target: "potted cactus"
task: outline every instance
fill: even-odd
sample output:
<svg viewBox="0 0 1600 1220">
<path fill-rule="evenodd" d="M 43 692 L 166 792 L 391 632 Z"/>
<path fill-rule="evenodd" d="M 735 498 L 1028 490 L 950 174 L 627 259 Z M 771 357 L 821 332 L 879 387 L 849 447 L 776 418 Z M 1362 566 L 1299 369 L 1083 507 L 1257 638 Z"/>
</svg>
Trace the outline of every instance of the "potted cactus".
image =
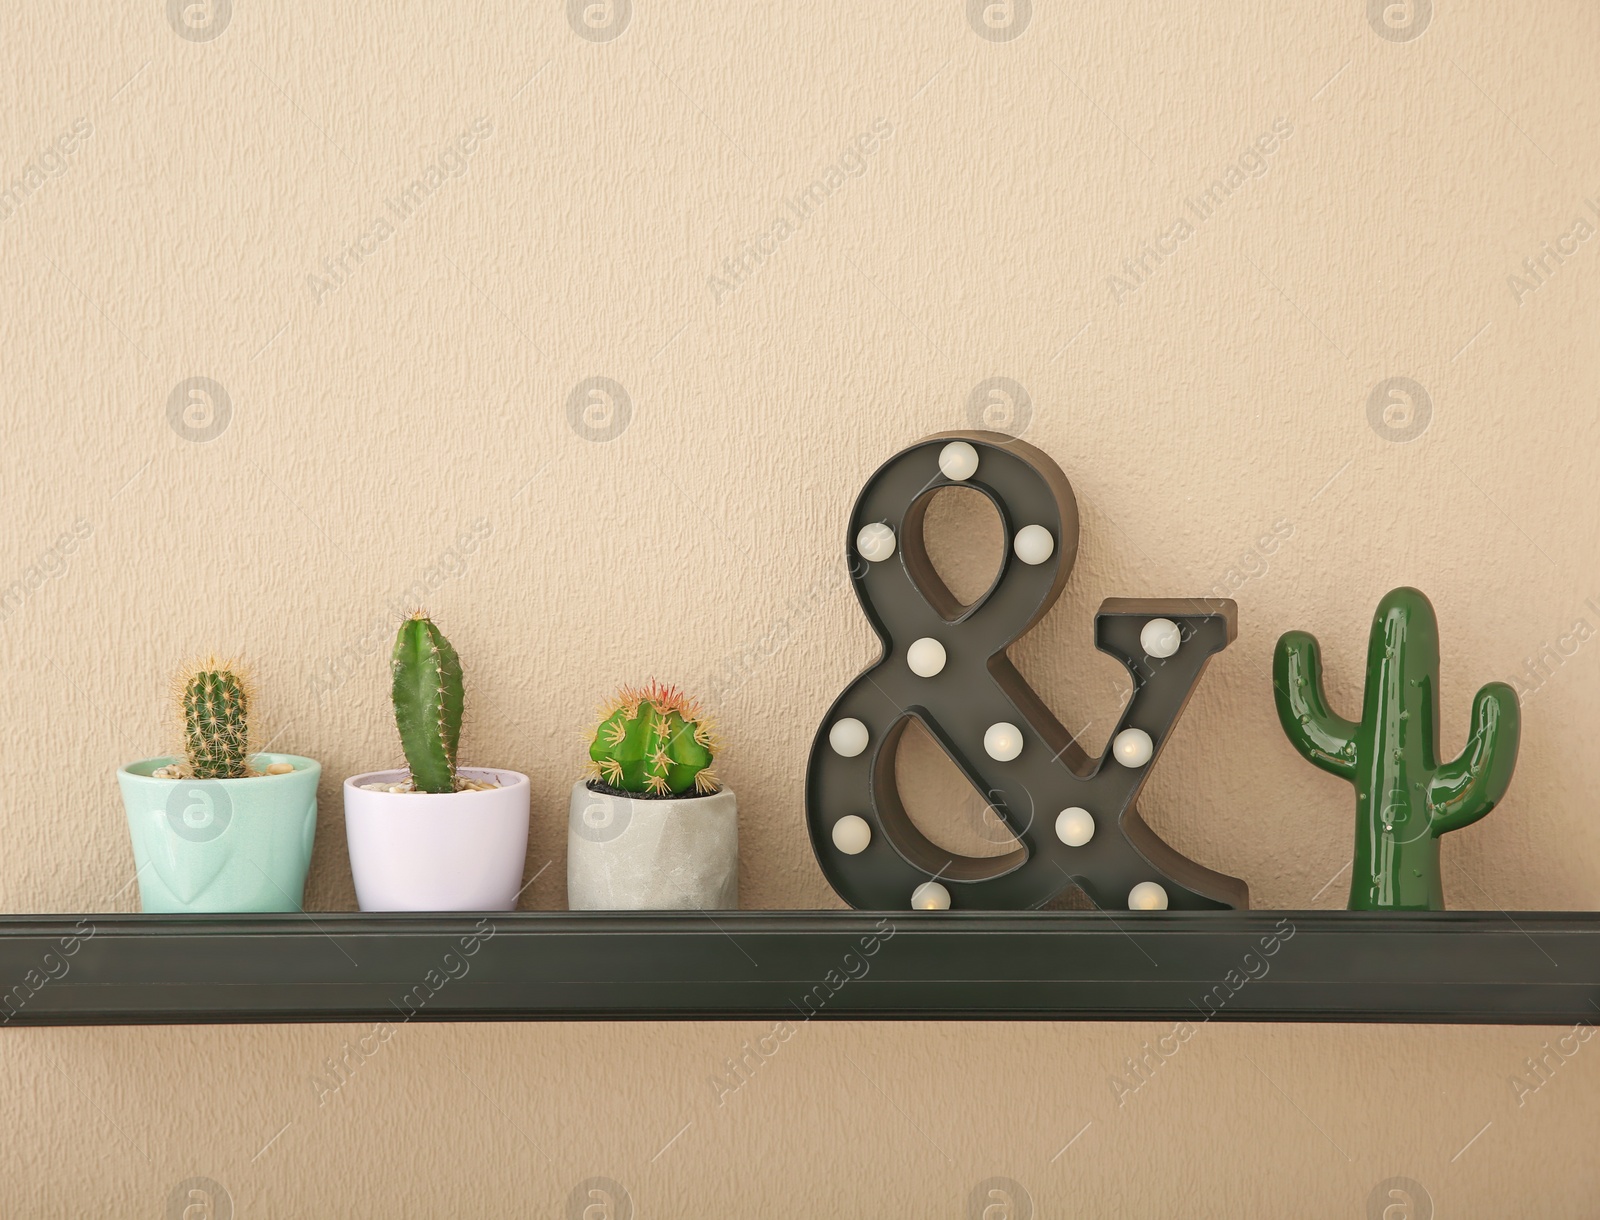
<svg viewBox="0 0 1600 1220">
<path fill-rule="evenodd" d="M 460 658 L 438 627 L 420 612 L 401 624 L 394 647 L 392 693 L 395 718 L 407 768 L 350 776 L 343 785 L 347 840 L 359 905 L 363 911 L 478 911 L 514 909 L 521 886 L 529 826 L 530 784 L 526 775 L 502 769 L 457 767 L 457 752 L 464 706 L 464 686 Z"/>
<path fill-rule="evenodd" d="M 183 752 L 130 763 L 117 771 L 135 858 L 142 911 L 150 912 L 227 913 L 299 911 L 315 835 L 320 764 L 308 757 L 252 751 L 251 709 L 254 690 L 240 665 L 212 660 L 187 667 L 175 680 L 173 692 Z"/>
<path fill-rule="evenodd" d="M 734 792 L 721 786 L 712 769 L 718 741 L 697 704 L 677 690 L 654 682 L 644 687 L 625 687 L 603 709 L 589 749 L 588 779 L 576 782 L 570 796 L 568 851 L 568 906 L 574 910 L 621 909 L 731 909 L 737 907 L 738 867 L 737 807 Z"/>
</svg>

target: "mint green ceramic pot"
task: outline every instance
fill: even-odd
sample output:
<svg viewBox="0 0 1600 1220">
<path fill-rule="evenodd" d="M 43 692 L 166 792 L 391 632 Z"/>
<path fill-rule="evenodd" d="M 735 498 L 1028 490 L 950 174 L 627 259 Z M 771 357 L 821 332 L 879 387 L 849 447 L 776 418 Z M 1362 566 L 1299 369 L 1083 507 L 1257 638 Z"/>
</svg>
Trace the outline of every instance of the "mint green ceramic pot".
<svg viewBox="0 0 1600 1220">
<path fill-rule="evenodd" d="M 218 780 L 177 780 L 153 778 L 150 773 L 176 760 L 170 757 L 151 758 L 124 766 L 117 773 L 129 824 L 143 912 L 175 913 L 299 912 L 315 834 L 320 763 L 306 757 L 262 753 L 251 760 L 259 771 L 274 763 L 289 763 L 295 770 L 282 774 Z"/>
</svg>

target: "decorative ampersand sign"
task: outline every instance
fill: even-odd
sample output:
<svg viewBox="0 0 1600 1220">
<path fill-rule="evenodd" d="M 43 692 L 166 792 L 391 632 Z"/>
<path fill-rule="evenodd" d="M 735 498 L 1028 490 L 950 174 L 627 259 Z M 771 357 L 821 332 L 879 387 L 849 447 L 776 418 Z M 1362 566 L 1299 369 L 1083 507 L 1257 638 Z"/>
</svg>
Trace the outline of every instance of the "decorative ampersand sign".
<svg viewBox="0 0 1600 1220">
<path fill-rule="evenodd" d="M 1076 884 L 1099 908 L 1212 909 L 1248 907 L 1247 885 L 1189 860 L 1159 838 L 1134 808 L 1142 785 L 1210 657 L 1231 643 L 1236 631 L 1236 604 L 1222 599 L 1169 600 L 1107 599 L 1096 616 L 1096 644 L 1127 666 L 1134 687 L 1105 757 L 1090 758 L 1014 668 L 1005 651 L 1046 613 L 1065 585 L 1078 547 L 1076 499 L 1063 472 L 1046 454 L 1003 433 L 951 432 L 929 437 L 896 455 L 872 476 L 858 498 L 849 523 L 850 572 L 861 605 L 883 643 L 883 655 L 838 697 L 817 734 L 808 765 L 806 807 L 813 849 L 831 886 L 859 909 L 1028 909 L 1042 907 Z M 988 858 L 963 857 L 935 844 L 910 820 L 894 781 L 897 747 L 913 717 L 932 735 L 1019 842 L 1014 851 Z M 923 521 L 933 495 L 953 485 L 985 494 L 999 512 L 1008 546 L 993 585 L 970 607 L 960 603 L 937 575 L 923 542 Z"/>
</svg>

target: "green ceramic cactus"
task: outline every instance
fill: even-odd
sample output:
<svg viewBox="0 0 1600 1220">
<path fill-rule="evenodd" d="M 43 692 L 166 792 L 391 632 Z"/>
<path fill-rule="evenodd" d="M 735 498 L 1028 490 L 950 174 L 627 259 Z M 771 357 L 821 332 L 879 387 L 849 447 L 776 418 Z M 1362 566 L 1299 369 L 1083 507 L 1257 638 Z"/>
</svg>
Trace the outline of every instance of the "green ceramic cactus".
<svg viewBox="0 0 1600 1220">
<path fill-rule="evenodd" d="M 719 791 L 720 785 L 711 767 L 717 745 L 712 729 L 696 703 L 675 689 L 653 682 L 644 688 L 626 687 L 604 708 L 590 748 L 589 775 L 620 791 L 655 796 L 676 796 L 692 790 L 702 795 Z"/>
<path fill-rule="evenodd" d="M 1489 813 L 1505 793 L 1514 770 L 1520 735 L 1520 708 L 1513 688 L 1499 681 L 1482 687 L 1474 701 L 1471 735 L 1460 757 L 1442 765 L 1438 760 L 1439 643 L 1436 618 L 1430 602 L 1420 591 L 1402 586 L 1381 599 L 1371 626 L 1362 719 L 1356 724 L 1330 712 L 1323 689 L 1319 648 L 1314 636 L 1294 630 L 1278 641 L 1274 664 L 1275 697 L 1280 721 L 1291 743 L 1309 762 L 1354 784 L 1357 794 L 1357 827 L 1349 905 L 1350 910 L 1444 910 L 1438 836 L 1471 824 Z"/>
<path fill-rule="evenodd" d="M 189 776 L 196 779 L 239 779 L 252 773 L 249 766 L 250 748 L 249 710 L 252 694 L 248 681 L 233 663 L 220 663 L 213 658 L 202 664 L 191 666 L 178 677 L 175 694 L 182 722 L 181 729 Z"/>
<path fill-rule="evenodd" d="M 464 702 L 463 675 L 458 655 L 437 626 L 420 611 L 401 625 L 394 646 L 392 697 L 398 731 L 415 790 L 428 793 L 449 793 L 457 790 L 456 762 Z"/>
</svg>

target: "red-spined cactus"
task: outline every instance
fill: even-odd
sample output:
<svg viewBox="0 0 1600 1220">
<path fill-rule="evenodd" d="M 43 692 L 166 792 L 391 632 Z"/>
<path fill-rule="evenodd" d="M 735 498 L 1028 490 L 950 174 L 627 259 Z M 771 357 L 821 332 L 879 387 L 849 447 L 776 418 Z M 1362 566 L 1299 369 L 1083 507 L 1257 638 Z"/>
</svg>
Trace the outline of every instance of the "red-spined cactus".
<svg viewBox="0 0 1600 1220">
<path fill-rule="evenodd" d="M 677 796 L 693 790 L 697 795 L 718 792 L 721 786 L 712 769 L 719 742 L 697 703 L 675 688 L 653 682 L 644 687 L 625 686 L 604 708 L 590 748 L 589 776 L 616 790 L 650 796 Z"/>
</svg>

